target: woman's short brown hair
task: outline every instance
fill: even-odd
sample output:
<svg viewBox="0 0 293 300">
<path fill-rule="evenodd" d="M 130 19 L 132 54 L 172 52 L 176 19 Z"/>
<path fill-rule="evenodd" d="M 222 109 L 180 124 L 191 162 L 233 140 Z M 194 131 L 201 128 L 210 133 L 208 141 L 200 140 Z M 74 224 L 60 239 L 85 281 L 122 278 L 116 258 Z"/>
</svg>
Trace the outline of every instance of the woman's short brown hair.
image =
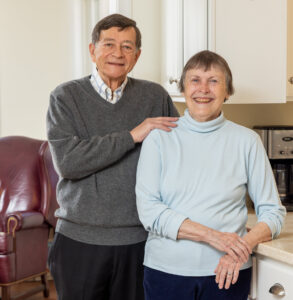
<svg viewBox="0 0 293 300">
<path fill-rule="evenodd" d="M 191 69 L 197 69 L 195 68 L 203 69 L 206 71 L 213 67 L 218 67 L 225 75 L 227 92 L 229 96 L 233 95 L 234 91 L 232 73 L 226 60 L 221 56 L 211 51 L 206 50 L 199 52 L 190 58 L 184 67 L 180 80 L 179 85 L 180 92 L 184 92 L 184 83 L 187 71 Z"/>
<path fill-rule="evenodd" d="M 95 26 L 92 32 L 92 43 L 95 44 L 99 41 L 101 31 L 109 29 L 113 27 L 117 27 L 121 29 L 121 31 L 128 27 L 133 27 L 135 31 L 136 35 L 136 48 L 139 49 L 141 48 L 141 35 L 140 31 L 136 25 L 135 21 L 120 14 L 112 14 L 100 20 Z"/>
</svg>

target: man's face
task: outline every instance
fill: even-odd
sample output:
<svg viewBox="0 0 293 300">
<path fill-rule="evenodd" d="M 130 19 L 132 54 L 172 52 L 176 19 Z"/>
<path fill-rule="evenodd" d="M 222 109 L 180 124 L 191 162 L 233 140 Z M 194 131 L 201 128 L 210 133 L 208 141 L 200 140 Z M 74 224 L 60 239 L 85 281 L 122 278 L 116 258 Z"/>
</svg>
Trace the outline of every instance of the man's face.
<svg viewBox="0 0 293 300">
<path fill-rule="evenodd" d="M 136 48 L 136 34 L 133 27 L 128 27 L 122 30 L 117 27 L 112 27 L 106 30 L 102 30 L 100 34 L 100 38 L 96 45 L 90 44 L 89 48 L 92 60 L 96 65 L 99 73 L 103 80 L 111 87 L 111 82 L 119 82 L 119 86 L 124 81 L 127 75 L 133 68 L 137 61 L 141 51 Z"/>
</svg>

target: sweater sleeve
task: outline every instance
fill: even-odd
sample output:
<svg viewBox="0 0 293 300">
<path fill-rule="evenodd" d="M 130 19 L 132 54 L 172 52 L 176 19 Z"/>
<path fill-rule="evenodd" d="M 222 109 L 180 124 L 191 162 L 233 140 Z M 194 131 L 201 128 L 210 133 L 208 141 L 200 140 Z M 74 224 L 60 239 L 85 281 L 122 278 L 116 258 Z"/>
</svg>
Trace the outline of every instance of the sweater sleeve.
<svg viewBox="0 0 293 300">
<path fill-rule="evenodd" d="M 277 237 L 280 233 L 284 222 L 284 218 L 286 214 L 286 210 L 281 204 L 271 167 L 264 148 L 260 139 L 257 136 L 257 139 L 250 150 L 248 162 L 248 191 L 251 198 L 254 203 L 256 214 L 259 222 L 265 222 L 270 228 L 273 238 Z"/>
<path fill-rule="evenodd" d="M 119 132 L 115 132 L 104 136 L 100 136 L 96 135 L 89 138 L 83 138 L 79 136 L 78 132 L 77 124 L 74 120 L 74 114 L 70 108 L 53 93 L 50 95 L 50 103 L 47 115 L 47 132 L 49 144 L 53 159 L 55 168 L 60 177 L 73 180 L 79 179 L 99 171 L 114 163 L 123 157 L 125 153 L 134 148 L 135 144 L 130 134 L 127 130 Z"/>
<path fill-rule="evenodd" d="M 160 187 L 161 177 L 161 170 L 162 166 L 160 149 L 154 138 L 156 132 L 153 132 L 144 140 L 138 164 L 136 184 L 137 207 L 140 220 L 147 231 L 151 232 L 157 235 L 175 240 L 177 239 L 178 231 L 182 223 L 187 217 L 176 212 L 166 205 L 161 197 Z"/>
<path fill-rule="evenodd" d="M 174 105 L 172 100 L 170 96 L 169 95 L 168 93 L 167 95 L 167 111 L 166 116 L 174 117 L 178 117 L 180 116 L 175 106 Z"/>
</svg>

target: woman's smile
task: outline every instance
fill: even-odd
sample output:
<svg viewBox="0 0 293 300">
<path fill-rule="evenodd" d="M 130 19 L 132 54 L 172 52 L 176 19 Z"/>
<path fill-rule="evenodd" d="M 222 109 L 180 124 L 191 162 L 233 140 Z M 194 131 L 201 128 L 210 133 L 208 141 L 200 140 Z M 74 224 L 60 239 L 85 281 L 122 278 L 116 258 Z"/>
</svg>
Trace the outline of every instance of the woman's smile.
<svg viewBox="0 0 293 300">
<path fill-rule="evenodd" d="M 214 98 L 208 97 L 193 97 L 192 99 L 197 103 L 202 104 L 206 104 L 211 102 L 215 99 Z"/>
</svg>

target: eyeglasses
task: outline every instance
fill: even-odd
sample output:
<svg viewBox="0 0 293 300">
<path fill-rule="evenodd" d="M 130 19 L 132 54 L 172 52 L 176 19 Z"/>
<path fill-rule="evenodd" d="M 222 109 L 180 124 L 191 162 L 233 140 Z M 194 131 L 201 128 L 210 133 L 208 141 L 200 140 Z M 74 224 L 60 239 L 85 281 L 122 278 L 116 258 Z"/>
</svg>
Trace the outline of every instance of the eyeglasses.
<svg viewBox="0 0 293 300">
<path fill-rule="evenodd" d="M 99 42 L 98 41 L 97 46 L 102 48 L 105 51 L 109 53 L 112 53 L 116 52 L 119 47 L 120 49 L 120 51 L 124 54 L 132 54 L 136 49 L 136 48 L 132 43 L 128 42 L 126 42 L 119 44 L 116 43 L 111 41 L 107 41 L 103 42 Z"/>
</svg>

